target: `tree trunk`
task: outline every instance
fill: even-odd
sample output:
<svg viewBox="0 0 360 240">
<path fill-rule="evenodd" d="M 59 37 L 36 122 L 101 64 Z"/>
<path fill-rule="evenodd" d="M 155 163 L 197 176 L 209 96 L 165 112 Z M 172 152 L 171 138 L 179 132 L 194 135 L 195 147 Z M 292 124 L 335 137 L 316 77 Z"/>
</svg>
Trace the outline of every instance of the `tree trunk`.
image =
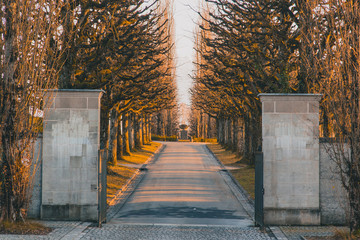
<svg viewBox="0 0 360 240">
<path fill-rule="evenodd" d="M 238 136 L 238 141 L 237 146 L 239 156 L 240 155 L 242 155 L 244 151 L 243 148 L 243 141 L 244 143 L 243 134 L 243 126 L 244 128 L 242 118 L 239 118 L 237 119 L 238 123 L 238 132 L 237 130 Z"/>
<path fill-rule="evenodd" d="M 12 25 L 12 13 L 9 8 L 11 7 L 6 5 L 5 9 L 6 33 L 4 33 L 5 40 L 4 49 L 4 66 L 7 66 L 4 70 L 3 76 L 3 80 L 1 82 L 1 100 L 0 104 L 1 110 L 1 123 L 6 125 L 0 130 L 3 130 L 0 135 L 2 142 L 2 147 L 0 148 L 2 153 L 2 161 L 9 162 L 8 153 L 10 152 L 11 142 L 15 140 L 11 133 L 14 129 L 13 117 L 15 113 L 12 108 L 16 106 L 16 103 L 13 89 L 15 88 L 15 81 L 14 77 L 15 73 L 15 67 L 16 57 L 14 54 L 14 39 L 15 41 L 14 31 Z"/>
<path fill-rule="evenodd" d="M 65 53 L 63 55 L 63 59 L 62 61 L 63 65 L 59 75 L 59 85 L 58 83 L 60 89 L 71 89 L 73 82 L 73 66 L 77 48 L 74 46 L 74 42 L 72 38 L 73 36 L 73 32 L 72 27 L 74 23 L 71 17 L 72 14 L 75 9 L 72 1 L 68 1 L 63 8 L 61 12 L 62 16 L 63 22 L 63 41 L 66 45 Z"/>
<path fill-rule="evenodd" d="M 117 143 L 118 123 L 118 114 L 115 108 L 111 110 L 110 114 L 109 133 L 109 143 L 108 156 L 109 156 L 108 160 L 109 164 L 114 165 L 118 164 L 117 163 Z"/>
<path fill-rule="evenodd" d="M 72 80 L 71 82 L 72 76 L 72 71 L 73 73 L 72 66 L 72 62 L 71 57 L 72 59 L 72 54 L 73 53 L 69 52 L 65 61 L 62 68 L 59 78 L 59 89 L 71 89 L 72 87 Z"/>
<path fill-rule="evenodd" d="M 166 133 L 164 133 L 168 136 L 171 136 L 172 134 L 172 114 L 171 110 L 167 110 L 167 114 L 166 129 Z"/>
<path fill-rule="evenodd" d="M 108 142 L 108 137 L 109 129 L 108 131 L 109 125 L 109 112 L 105 110 L 104 110 L 100 112 L 100 149 L 105 149 L 109 147 Z"/>
<path fill-rule="evenodd" d="M 208 116 L 208 121 L 207 125 L 208 127 L 207 134 L 207 138 L 210 138 L 208 139 L 212 138 L 212 137 L 211 130 L 212 132 L 211 125 L 211 118 L 212 117 Z"/>
<path fill-rule="evenodd" d="M 14 193 L 14 178 L 13 174 L 15 165 L 14 160 L 15 157 L 11 150 L 16 150 L 13 146 L 16 140 L 15 135 L 11 132 L 15 131 L 14 126 L 14 118 L 17 114 L 13 109 L 16 105 L 14 93 L 15 85 L 14 74 L 15 76 L 15 65 L 16 59 L 14 47 L 15 36 L 14 35 L 15 32 L 12 25 L 12 13 L 10 10 L 10 6 L 6 6 L 4 19 L 6 23 L 6 30 L 4 34 L 5 42 L 4 47 L 4 60 L 6 68 L 4 69 L 1 93 L 1 116 L 1 120 L 0 124 L 6 125 L 0 129 L 3 131 L 0 133 L 1 141 L 1 149 L 0 153 L 2 153 L 0 165 L 1 166 L 0 181 L 2 191 L 0 197 L 0 207 L 2 214 L 0 220 L 6 218 L 4 219 L 15 221 L 20 213 L 15 210 L 21 210 L 16 206 L 14 206 L 14 200 L 16 196 Z"/>
<path fill-rule="evenodd" d="M 233 134 L 232 141 L 233 139 L 232 146 L 233 151 L 237 153 L 238 151 L 238 125 L 237 118 L 233 118 L 235 119 L 232 119 L 232 126 L 233 124 L 232 131 Z"/>
<path fill-rule="evenodd" d="M 220 134 L 220 129 L 219 131 L 220 127 L 219 118 L 216 118 L 216 133 L 217 137 L 216 135 L 217 141 L 219 144 L 220 142 L 220 136 L 219 138 Z"/>
<path fill-rule="evenodd" d="M 248 158 L 250 153 L 250 139 L 251 141 L 250 135 L 250 131 L 249 122 L 247 117 L 245 117 L 244 120 L 244 154 L 246 158 Z"/>
<path fill-rule="evenodd" d="M 116 152 L 117 150 L 117 157 L 118 159 L 122 159 L 123 157 L 123 148 L 124 150 L 123 141 L 123 136 L 121 129 L 122 131 L 122 116 L 120 115 L 118 116 L 117 133 L 117 147 Z"/>
<path fill-rule="evenodd" d="M 202 133 L 204 140 L 207 136 L 207 127 L 208 117 L 206 113 L 203 113 L 204 117 L 203 115 L 203 135 Z"/>
<path fill-rule="evenodd" d="M 151 126 L 150 122 L 151 116 L 150 114 L 147 119 L 146 128 L 147 126 L 147 132 L 148 136 L 147 134 L 147 140 L 149 144 L 152 140 L 151 135 Z"/>
<path fill-rule="evenodd" d="M 199 128 L 199 137 L 202 138 L 203 138 L 203 114 L 201 111 L 200 113 Z"/>
<path fill-rule="evenodd" d="M 134 127 L 134 142 L 135 148 L 141 148 L 142 144 L 141 138 L 142 140 L 141 123 L 141 119 L 140 115 L 134 114 L 134 123 L 133 121 Z"/>
<path fill-rule="evenodd" d="M 218 131 L 218 140 L 221 145 L 224 145 L 225 141 L 224 132 L 224 120 L 223 118 L 219 118 L 218 121 L 218 126 L 219 124 Z"/>
<path fill-rule="evenodd" d="M 165 114 L 162 115 L 161 126 L 161 136 L 166 136 L 166 129 L 165 118 Z"/>
<path fill-rule="evenodd" d="M 232 142 L 233 144 L 232 135 L 232 131 L 233 133 L 232 128 L 232 121 L 229 117 L 228 122 L 228 134 L 229 138 L 228 140 L 228 144 L 230 148 L 231 150 L 232 148 Z"/>
<path fill-rule="evenodd" d="M 162 114 L 159 112 L 157 115 L 157 125 L 156 134 L 159 136 L 163 135 L 162 134 L 161 130 L 162 122 Z"/>
<path fill-rule="evenodd" d="M 226 145 L 226 147 L 229 143 L 229 125 L 228 127 L 229 123 L 229 121 L 230 120 L 226 119 L 224 121 L 224 145 Z"/>
<path fill-rule="evenodd" d="M 130 113 L 128 119 L 128 127 L 129 139 L 129 143 L 130 151 L 134 151 L 133 150 L 135 146 L 134 133 L 134 114 L 132 113 Z"/>
<path fill-rule="evenodd" d="M 143 114 L 140 114 L 139 117 L 139 134 L 140 138 L 139 140 L 140 146 L 143 146 L 144 144 L 144 131 L 143 126 L 144 128 Z"/>
<path fill-rule="evenodd" d="M 200 136 L 200 118 L 198 114 L 196 116 L 196 137 L 199 138 Z"/>
<path fill-rule="evenodd" d="M 320 107 L 321 111 L 322 125 L 322 137 L 327 138 L 331 137 L 330 136 L 330 131 L 329 120 L 328 116 L 327 111 L 323 106 L 323 104 L 321 104 Z"/>
<path fill-rule="evenodd" d="M 148 126 L 147 128 L 148 120 L 148 115 L 146 114 L 144 114 L 144 120 L 143 127 L 144 129 L 143 133 L 144 137 L 144 144 L 149 144 L 148 133 Z"/>
<path fill-rule="evenodd" d="M 142 140 L 144 145 L 147 144 L 148 144 L 148 142 L 146 138 L 147 138 L 146 120 L 146 116 L 145 112 L 142 116 L 142 122 L 141 126 L 142 130 Z"/>
<path fill-rule="evenodd" d="M 130 154 L 130 149 L 129 132 L 129 114 L 127 113 L 125 114 L 123 114 L 123 122 L 122 120 L 123 126 L 123 146 L 124 144 L 123 153 L 124 155 L 129 156 Z"/>
</svg>

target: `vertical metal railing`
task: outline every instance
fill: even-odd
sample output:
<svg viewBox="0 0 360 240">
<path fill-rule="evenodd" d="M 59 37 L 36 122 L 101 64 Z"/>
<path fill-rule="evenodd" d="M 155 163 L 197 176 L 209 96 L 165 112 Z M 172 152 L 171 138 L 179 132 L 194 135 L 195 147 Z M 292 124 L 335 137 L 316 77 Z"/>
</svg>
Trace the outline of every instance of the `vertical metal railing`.
<svg viewBox="0 0 360 240">
<path fill-rule="evenodd" d="M 263 153 L 261 152 L 256 152 L 255 155 L 255 222 L 257 226 L 263 227 L 264 225 L 264 195 L 263 176 L 264 172 L 263 167 Z"/>
<path fill-rule="evenodd" d="M 105 149 L 101 149 L 100 151 L 99 149 L 99 157 L 98 178 L 98 227 L 101 227 L 102 223 L 106 222 L 106 218 L 107 202 L 106 203 L 107 198 L 106 194 L 107 188 L 107 183 L 106 178 L 107 172 L 106 168 L 107 158 L 107 152 L 109 152 Z"/>
</svg>

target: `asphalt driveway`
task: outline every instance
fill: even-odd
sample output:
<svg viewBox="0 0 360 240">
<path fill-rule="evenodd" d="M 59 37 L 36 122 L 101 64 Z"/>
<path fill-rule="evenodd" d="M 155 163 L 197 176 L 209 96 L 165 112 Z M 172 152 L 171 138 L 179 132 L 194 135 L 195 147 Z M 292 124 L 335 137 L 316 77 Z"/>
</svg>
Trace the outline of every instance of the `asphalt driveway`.
<svg viewBox="0 0 360 240">
<path fill-rule="evenodd" d="M 113 217 L 109 223 L 164 224 L 218 225 L 238 226 L 247 227 L 253 225 L 250 217 L 246 212 L 229 187 L 220 172 L 220 167 L 217 162 L 206 149 L 204 144 L 199 143 L 179 142 L 167 142 L 165 150 L 161 154 L 156 162 L 148 166 L 148 171 L 143 180 L 132 195 L 118 213 Z"/>
</svg>

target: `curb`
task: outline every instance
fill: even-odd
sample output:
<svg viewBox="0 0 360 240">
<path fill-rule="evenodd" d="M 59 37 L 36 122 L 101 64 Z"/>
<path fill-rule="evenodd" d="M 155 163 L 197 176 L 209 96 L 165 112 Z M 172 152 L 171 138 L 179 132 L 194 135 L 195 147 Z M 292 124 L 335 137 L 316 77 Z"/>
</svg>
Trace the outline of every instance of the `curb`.
<svg viewBox="0 0 360 240">
<path fill-rule="evenodd" d="M 112 200 L 110 201 L 109 206 L 107 210 L 107 217 L 106 222 L 107 222 L 113 218 L 120 210 L 125 204 L 129 198 L 133 193 L 136 189 L 142 180 L 144 176 L 147 169 L 147 165 L 154 163 L 158 159 L 159 155 L 163 152 L 166 147 L 166 145 L 162 144 L 161 145 L 147 161 L 138 169 L 137 169 L 133 175 L 126 183 L 116 194 Z"/>
<path fill-rule="evenodd" d="M 246 197 L 246 201 L 248 205 L 252 208 L 252 211 L 254 211 L 254 200 L 251 199 L 249 194 L 247 192 L 237 181 L 231 173 L 210 149 L 207 144 L 205 146 L 206 150 L 211 154 L 213 158 L 217 161 L 221 168 L 221 171 L 226 173 L 230 178 L 231 180 L 235 185 L 241 194 L 242 196 Z M 283 233 L 279 227 L 265 227 L 270 236 L 273 235 L 276 239 L 281 240 L 286 240 L 288 239 L 284 233 Z M 248 213 L 254 222 L 254 215 L 249 213 L 250 212 L 245 209 Z M 236 195 L 238 194 L 234 194 L 239 201 L 241 203 L 241 199 Z"/>
<path fill-rule="evenodd" d="M 205 145 L 207 150 L 209 151 L 214 158 L 219 164 L 221 168 L 221 171 L 223 171 L 227 173 L 229 175 L 233 182 L 239 189 L 244 196 L 246 196 L 247 200 L 248 201 L 250 205 L 254 207 L 255 203 L 254 204 L 254 200 L 251 199 L 249 194 L 248 193 L 237 181 L 233 176 L 231 173 L 225 166 L 217 157 L 210 149 L 208 146 L 209 145 Z"/>
</svg>

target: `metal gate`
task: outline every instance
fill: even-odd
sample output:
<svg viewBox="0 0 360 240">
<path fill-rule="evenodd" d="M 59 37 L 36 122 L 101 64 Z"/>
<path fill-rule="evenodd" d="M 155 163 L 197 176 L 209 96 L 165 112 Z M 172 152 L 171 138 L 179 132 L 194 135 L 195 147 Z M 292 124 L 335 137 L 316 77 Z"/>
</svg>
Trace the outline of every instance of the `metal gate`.
<svg viewBox="0 0 360 240">
<path fill-rule="evenodd" d="M 107 159 L 107 155 L 108 151 L 105 149 L 101 149 L 103 150 L 99 150 L 99 154 L 98 183 L 98 226 L 101 227 L 101 224 L 106 221 L 106 216 L 107 204 L 106 199 L 107 201 L 107 180 L 106 182 L 107 176 L 107 171 L 106 167 Z"/>
<path fill-rule="evenodd" d="M 262 152 L 259 152 L 255 153 L 255 221 L 256 225 L 260 226 L 264 226 L 264 214 L 263 210 L 264 206 L 263 201 L 264 194 L 263 181 L 263 154 Z"/>
</svg>

